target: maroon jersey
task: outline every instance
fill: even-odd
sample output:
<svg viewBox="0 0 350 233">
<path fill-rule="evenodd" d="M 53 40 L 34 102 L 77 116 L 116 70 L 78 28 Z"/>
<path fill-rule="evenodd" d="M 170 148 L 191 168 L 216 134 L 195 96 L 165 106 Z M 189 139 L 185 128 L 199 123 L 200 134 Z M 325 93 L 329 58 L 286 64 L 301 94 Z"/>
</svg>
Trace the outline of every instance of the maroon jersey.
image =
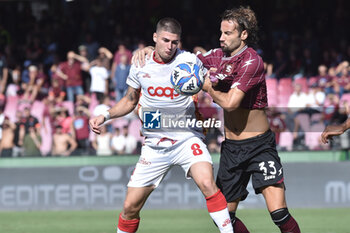
<svg viewBox="0 0 350 233">
<path fill-rule="evenodd" d="M 217 49 L 211 50 L 205 54 L 201 54 L 197 55 L 207 69 L 213 68 L 217 68 L 216 76 L 219 80 L 218 85 L 213 88 L 223 92 L 227 92 L 232 88 L 236 87 L 245 93 L 245 95 L 240 105 L 241 108 L 255 109 L 259 109 L 267 107 L 267 100 L 266 85 L 264 71 L 264 66 L 262 58 L 258 55 L 256 51 L 246 46 L 242 50 L 232 57 L 226 57 L 221 49 Z"/>
</svg>

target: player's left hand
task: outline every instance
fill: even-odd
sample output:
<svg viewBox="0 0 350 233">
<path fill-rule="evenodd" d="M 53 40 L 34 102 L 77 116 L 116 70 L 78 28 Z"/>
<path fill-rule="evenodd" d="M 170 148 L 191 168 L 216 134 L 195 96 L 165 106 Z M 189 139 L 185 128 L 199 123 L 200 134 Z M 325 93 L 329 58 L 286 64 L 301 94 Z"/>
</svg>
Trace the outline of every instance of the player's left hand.
<svg viewBox="0 0 350 233">
<path fill-rule="evenodd" d="M 90 128 L 94 133 L 99 134 L 101 133 L 100 128 L 100 126 L 104 123 L 105 119 L 103 115 L 98 115 L 100 116 L 97 116 L 89 120 L 89 124 Z"/>
<path fill-rule="evenodd" d="M 205 80 L 202 88 L 203 91 L 207 92 L 209 89 L 210 88 L 217 85 L 218 81 L 218 79 L 212 74 L 215 73 L 217 69 L 215 68 L 210 68 L 206 74 L 205 76 Z"/>
<path fill-rule="evenodd" d="M 329 139 L 330 139 L 334 136 L 336 136 L 341 135 L 344 131 L 342 125 L 330 125 L 329 127 L 328 125 L 321 135 L 321 140 L 324 144 L 328 143 Z"/>
<path fill-rule="evenodd" d="M 137 67 L 143 67 L 145 65 L 145 61 L 147 58 L 147 61 L 150 57 L 155 47 L 149 46 L 142 49 L 139 49 L 134 52 L 132 59 L 132 64 L 133 64 Z"/>
</svg>

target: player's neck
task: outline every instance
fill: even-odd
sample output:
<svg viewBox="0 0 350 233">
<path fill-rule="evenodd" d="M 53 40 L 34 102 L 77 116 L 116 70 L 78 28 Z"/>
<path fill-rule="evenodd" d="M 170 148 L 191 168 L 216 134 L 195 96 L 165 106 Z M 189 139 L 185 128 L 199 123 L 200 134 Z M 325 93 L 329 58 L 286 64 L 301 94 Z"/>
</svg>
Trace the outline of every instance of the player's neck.
<svg viewBox="0 0 350 233">
<path fill-rule="evenodd" d="M 165 64 L 170 62 L 171 61 L 172 61 L 176 54 L 176 51 L 173 56 L 168 60 L 163 59 L 159 54 L 159 53 L 156 52 L 158 51 L 154 51 L 153 56 L 153 60 L 158 63 L 161 64 Z"/>
<path fill-rule="evenodd" d="M 242 52 L 243 48 L 244 49 L 246 45 L 245 43 L 241 43 L 241 44 L 238 48 L 231 52 L 230 56 L 232 57 Z"/>
</svg>

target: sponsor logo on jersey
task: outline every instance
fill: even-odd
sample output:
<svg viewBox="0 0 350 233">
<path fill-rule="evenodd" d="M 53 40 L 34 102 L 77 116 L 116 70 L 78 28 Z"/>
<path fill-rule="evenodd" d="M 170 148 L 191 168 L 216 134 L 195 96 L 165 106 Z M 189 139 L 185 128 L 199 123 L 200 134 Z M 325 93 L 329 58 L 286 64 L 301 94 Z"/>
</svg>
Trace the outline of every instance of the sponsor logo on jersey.
<svg viewBox="0 0 350 233">
<path fill-rule="evenodd" d="M 147 90 L 150 96 L 165 97 L 172 99 L 179 96 L 181 94 L 176 93 L 174 89 L 170 87 L 156 87 L 150 86 Z"/>
<path fill-rule="evenodd" d="M 251 60 L 247 60 L 242 67 L 243 68 L 252 64 L 252 62 L 256 59 L 249 59 Z"/>
<path fill-rule="evenodd" d="M 142 75 L 142 78 L 151 78 L 151 76 L 147 73 L 146 73 Z"/>
<path fill-rule="evenodd" d="M 225 67 L 225 73 L 229 75 L 232 74 L 233 70 L 233 68 L 232 64 L 226 64 Z"/>
<path fill-rule="evenodd" d="M 226 219 L 222 225 L 222 227 L 226 227 L 227 225 L 231 224 L 231 220 L 230 219 Z"/>
<path fill-rule="evenodd" d="M 160 129 L 161 127 L 161 114 L 158 109 L 157 111 L 144 111 L 143 114 L 143 128 L 148 129 Z"/>
</svg>

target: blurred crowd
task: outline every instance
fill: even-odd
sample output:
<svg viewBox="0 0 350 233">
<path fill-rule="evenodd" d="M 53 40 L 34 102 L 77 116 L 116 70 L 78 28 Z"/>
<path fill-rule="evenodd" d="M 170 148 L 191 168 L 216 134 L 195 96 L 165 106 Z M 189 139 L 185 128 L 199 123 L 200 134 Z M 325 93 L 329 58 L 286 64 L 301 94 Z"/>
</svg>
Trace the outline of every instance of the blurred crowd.
<svg viewBox="0 0 350 233">
<path fill-rule="evenodd" d="M 157 19 L 164 16 L 172 16 L 180 19 L 184 26 L 181 47 L 194 52 L 207 50 L 218 46 L 217 15 L 188 14 L 194 7 L 195 1 L 170 1 L 165 4 L 160 1 L 121 1 L 95 0 L 86 5 L 86 1 L 20 1 L 0 3 L 0 145 L 1 157 L 33 156 L 105 155 L 138 154 L 143 140 L 138 131 L 141 124 L 136 113 L 132 113 L 122 119 L 110 122 L 104 126 L 101 135 L 92 135 L 88 127 L 88 120 L 91 115 L 96 115 L 109 108 L 124 95 L 127 87 L 125 81 L 129 73 L 131 57 L 135 50 L 149 44 Z M 269 106 L 268 112 L 272 129 L 277 133 L 277 142 L 281 150 L 329 149 L 315 140 L 325 125 L 341 123 L 349 115 L 350 71 L 350 44 L 346 30 L 339 30 L 350 17 L 344 10 L 348 2 L 339 0 L 334 2 L 330 11 L 325 10 L 331 3 L 321 3 L 297 1 L 287 1 L 283 4 L 254 2 L 251 7 L 257 12 L 262 31 L 258 51 L 265 61 Z M 222 112 L 207 95 L 200 93 L 199 100 L 205 118 L 222 118 Z M 211 152 L 218 152 L 222 136 L 222 129 L 210 129 L 207 135 L 206 141 Z M 323 19 L 320 21 L 310 19 L 308 10 L 316 8 L 312 17 Z M 221 13 L 226 6 L 213 6 L 212 10 Z M 171 7 L 175 10 L 163 15 L 167 7 Z M 332 142 L 334 147 L 341 146 L 341 143 Z M 213 20 L 210 26 L 206 20 Z M 327 13 L 327 21 L 322 17 Z M 209 0 L 201 5 L 210 4 Z M 261 7 L 265 3 L 270 7 Z"/>
</svg>

